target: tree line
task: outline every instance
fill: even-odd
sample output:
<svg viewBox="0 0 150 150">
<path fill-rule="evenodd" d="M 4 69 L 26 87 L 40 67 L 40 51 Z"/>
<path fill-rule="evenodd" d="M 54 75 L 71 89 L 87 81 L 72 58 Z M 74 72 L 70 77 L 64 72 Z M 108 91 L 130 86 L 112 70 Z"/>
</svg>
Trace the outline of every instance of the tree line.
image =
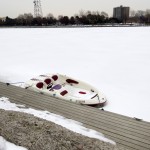
<svg viewBox="0 0 150 150">
<path fill-rule="evenodd" d="M 118 23 L 122 23 L 122 21 L 112 17 L 108 17 L 108 14 L 104 12 L 90 12 L 92 11 L 82 12 L 82 11 L 78 14 L 70 17 L 61 15 L 56 18 L 50 13 L 45 17 L 36 17 L 35 19 L 31 13 L 27 13 L 19 15 L 16 19 L 15 17 L 14 19 L 7 16 L 5 19 L 3 18 L 0 19 L 0 26 L 56 26 L 75 25 L 101 25 Z M 132 11 L 131 12 L 130 16 L 127 20 L 126 23 L 139 23 L 150 24 L 150 11 L 146 12 L 142 11 L 136 11 L 138 12 Z"/>
</svg>

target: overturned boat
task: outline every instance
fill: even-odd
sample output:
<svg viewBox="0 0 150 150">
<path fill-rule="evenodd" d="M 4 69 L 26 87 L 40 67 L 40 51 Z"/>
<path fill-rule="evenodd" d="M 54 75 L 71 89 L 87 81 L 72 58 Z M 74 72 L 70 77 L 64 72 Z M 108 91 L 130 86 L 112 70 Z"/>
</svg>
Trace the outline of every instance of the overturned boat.
<svg viewBox="0 0 150 150">
<path fill-rule="evenodd" d="M 88 84 L 83 82 L 69 77 L 65 75 L 57 74 L 44 74 L 46 75 L 41 75 L 35 78 L 30 79 L 30 80 L 25 83 L 25 88 L 41 93 L 54 97 L 78 103 L 85 105 L 96 106 L 96 105 L 103 106 L 106 101 L 106 97 L 95 88 Z"/>
</svg>

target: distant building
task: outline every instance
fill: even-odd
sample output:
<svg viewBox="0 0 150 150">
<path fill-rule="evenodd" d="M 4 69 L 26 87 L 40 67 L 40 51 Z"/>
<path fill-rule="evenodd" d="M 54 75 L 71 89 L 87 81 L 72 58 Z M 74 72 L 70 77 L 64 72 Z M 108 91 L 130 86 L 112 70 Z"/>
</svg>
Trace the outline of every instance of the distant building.
<svg viewBox="0 0 150 150">
<path fill-rule="evenodd" d="M 126 23 L 127 19 L 129 18 L 129 14 L 130 8 L 129 7 L 125 7 L 121 6 L 119 7 L 113 8 L 113 17 L 118 19 L 120 21 L 124 23 Z"/>
</svg>

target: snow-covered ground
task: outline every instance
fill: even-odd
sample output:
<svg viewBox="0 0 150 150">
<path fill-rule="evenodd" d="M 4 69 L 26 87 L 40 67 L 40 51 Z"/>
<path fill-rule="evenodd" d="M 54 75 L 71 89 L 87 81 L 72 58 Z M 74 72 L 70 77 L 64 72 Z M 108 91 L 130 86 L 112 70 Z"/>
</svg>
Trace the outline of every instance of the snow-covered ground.
<svg viewBox="0 0 150 150">
<path fill-rule="evenodd" d="M 61 73 L 87 82 L 95 86 L 106 95 L 108 102 L 104 109 L 132 117 L 137 117 L 150 122 L 150 100 L 150 70 L 148 69 L 150 65 L 150 49 L 149 51 L 150 44 L 149 39 L 150 31 L 150 27 L 128 28 L 70 28 L 32 29 L 0 29 L 0 81 L 9 82 L 18 82 L 22 81 L 24 82 L 33 77 L 41 74 L 50 73 Z M 11 103 L 5 98 L 0 98 L 0 109 L 19 111 L 33 114 L 38 117 L 43 118 L 61 125 L 69 129 L 75 129 L 74 131 L 90 137 L 94 137 L 109 142 L 113 142 L 106 138 L 101 134 L 89 129 L 84 128 L 80 123 L 59 116 L 46 111 L 40 111 L 32 109 L 18 108 L 17 105 Z M 16 146 L 6 141 L 0 136 L 0 150 L 19 149 L 24 150 L 24 148 Z"/>
<path fill-rule="evenodd" d="M 149 93 L 150 85 L 150 44 L 149 39 L 150 31 L 150 27 L 129 27 L 115 28 L 111 27 L 107 28 L 103 27 L 104 28 L 53 28 L 47 29 L 43 28 L 15 29 L 0 29 L 0 80 L 9 82 L 26 81 L 31 78 L 38 75 L 48 73 L 61 73 L 87 82 L 96 87 L 106 95 L 108 102 L 104 109 L 132 117 L 137 117 L 150 122 L 150 91 Z"/>
<path fill-rule="evenodd" d="M 7 141 L 2 137 L 0 135 L 0 150 L 26 150 L 28 149 L 18 146 L 17 146 L 14 144 Z"/>
<path fill-rule="evenodd" d="M 103 134 L 91 129 L 86 128 L 82 126 L 82 123 L 69 119 L 66 118 L 62 116 L 51 113 L 47 111 L 36 110 L 31 108 L 25 108 L 25 106 L 24 105 L 20 105 L 13 103 L 10 102 L 8 98 L 2 97 L 0 99 L 0 109 L 9 110 L 31 114 L 35 116 L 46 120 L 49 121 L 53 122 L 66 128 L 72 131 L 88 137 L 95 138 L 103 141 L 108 142 L 112 144 L 115 144 L 115 142 L 106 138 L 105 137 Z M 4 150 L 2 149 L 0 149 L 0 150 Z M 1 137 L 0 140 L 1 141 Z M 1 145 L 1 142 L 0 143 Z"/>
</svg>

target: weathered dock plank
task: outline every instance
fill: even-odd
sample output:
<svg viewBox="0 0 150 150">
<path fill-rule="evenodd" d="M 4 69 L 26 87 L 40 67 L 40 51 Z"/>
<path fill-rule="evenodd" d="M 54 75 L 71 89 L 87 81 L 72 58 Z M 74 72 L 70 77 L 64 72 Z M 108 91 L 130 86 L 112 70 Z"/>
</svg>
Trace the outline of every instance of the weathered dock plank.
<svg viewBox="0 0 150 150">
<path fill-rule="evenodd" d="M 117 119 L 121 118 L 120 121 L 122 120 L 122 121 L 126 120 L 124 121 L 131 121 L 128 123 L 135 123 L 136 126 L 136 122 L 133 118 L 132 118 L 124 116 L 123 117 L 122 119 L 122 115 L 117 114 L 117 116 L 115 113 L 109 112 L 106 111 L 105 113 L 101 112 L 101 115 L 105 115 L 105 117 L 109 117 L 114 116 L 116 117 L 114 118 L 117 122 Z M 147 126 L 147 122 L 143 121 L 141 122 L 138 123 L 140 124 L 137 124 L 138 127 L 141 123 L 142 126 L 144 123 L 145 126 L 144 127 L 149 127 L 146 129 L 150 129 L 149 124 L 148 122 L 148 126 Z M 28 94 L 27 92 L 25 93 L 26 90 L 22 91 L 23 90 L 19 91 L 18 87 L 13 87 L 12 91 L 13 90 L 14 92 L 16 88 L 17 92 L 25 92 L 23 93 Z M 54 100 L 55 102 L 56 99 L 51 97 L 51 101 Z M 93 112 L 94 114 L 94 112 L 97 113 L 97 109 L 94 109 Z M 65 101 L 65 102 L 62 103 L 67 104 L 69 103 Z M 83 110 L 83 106 L 82 108 L 80 107 L 77 109 L 81 109 L 80 108 Z M 5 87 L 3 88 L 7 88 L 7 87 L 4 83 L 3 85 L 5 85 Z M 75 105 L 73 105 L 73 104 L 69 106 L 71 107 Z M 34 91 L 32 94 L 36 95 L 35 94 L 35 93 Z M 9 90 L 11 90 L 11 87 L 9 87 Z M 106 115 L 106 113 L 108 114 L 110 115 Z M 30 94 L 31 95 L 31 91 Z"/>
<path fill-rule="evenodd" d="M 132 118 L 117 114 L 106 111 L 103 111 L 99 109 L 86 106 L 84 106 L 67 101 L 62 100 L 52 97 L 31 91 L 30 90 L 10 85 L 7 86 L 5 83 L 0 83 L 0 95 L 3 96 L 10 98 L 13 102 L 26 105 L 38 109 L 47 110 L 51 112 L 56 114 L 63 115 L 64 117 L 72 119 L 81 122 L 87 127 L 98 131 L 102 133 L 107 137 L 117 142 L 118 144 L 123 146 L 129 149 L 142 150 L 150 150 L 150 123 L 145 121 L 138 121 Z"/>
</svg>

